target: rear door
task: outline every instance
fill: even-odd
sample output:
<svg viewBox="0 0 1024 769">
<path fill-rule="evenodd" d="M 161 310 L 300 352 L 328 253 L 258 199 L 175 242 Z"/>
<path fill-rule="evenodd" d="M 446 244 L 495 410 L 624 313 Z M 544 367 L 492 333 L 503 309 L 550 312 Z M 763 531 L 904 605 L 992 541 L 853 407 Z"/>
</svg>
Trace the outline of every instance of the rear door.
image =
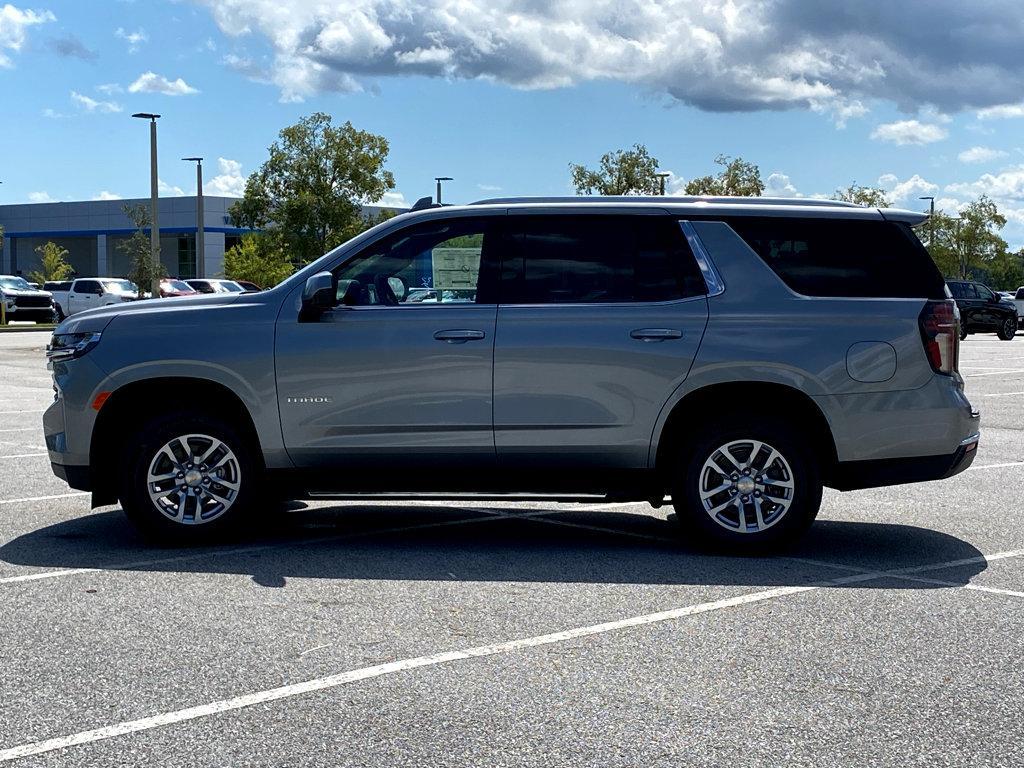
<svg viewBox="0 0 1024 769">
<path fill-rule="evenodd" d="M 654 424 L 663 405 L 688 373 L 707 322 L 706 287 L 676 219 L 665 215 L 551 214 L 509 214 L 510 247 L 502 264 L 494 368 L 495 445 L 501 467 L 646 468 Z"/>
<path fill-rule="evenodd" d="M 401 491 L 403 480 L 430 467 L 453 475 L 433 478 L 434 488 L 464 486 L 470 468 L 494 466 L 492 423 L 492 380 L 496 306 L 493 296 L 494 272 L 491 251 L 499 246 L 504 210 L 470 217 L 447 217 L 414 224 L 365 248 L 334 270 L 340 295 L 350 297 L 313 322 L 299 322 L 297 310 L 286 309 L 279 320 L 276 341 L 276 364 L 281 421 L 288 453 L 299 467 L 376 468 L 392 473 L 392 489 Z M 359 485 L 359 477 L 339 478 L 339 485 Z"/>
<path fill-rule="evenodd" d="M 98 306 L 101 292 L 100 281 L 85 279 L 82 280 L 75 280 L 71 287 L 68 297 L 68 314 L 77 313 Z"/>
</svg>

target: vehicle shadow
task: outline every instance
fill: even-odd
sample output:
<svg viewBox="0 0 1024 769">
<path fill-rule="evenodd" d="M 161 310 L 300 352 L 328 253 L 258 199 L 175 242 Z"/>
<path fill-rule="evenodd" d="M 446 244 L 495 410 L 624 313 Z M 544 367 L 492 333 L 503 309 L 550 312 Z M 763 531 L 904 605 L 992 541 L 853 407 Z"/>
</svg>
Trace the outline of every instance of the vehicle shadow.
<svg viewBox="0 0 1024 769">
<path fill-rule="evenodd" d="M 283 586 L 288 578 L 403 580 L 775 586 L 803 585 L 849 576 L 856 571 L 882 571 L 978 558 L 977 562 L 959 566 L 956 577 L 941 573 L 946 583 L 964 584 L 987 567 L 981 553 L 967 542 L 945 533 L 908 525 L 822 520 L 795 547 L 770 557 L 723 556 L 693 548 L 679 537 L 676 524 L 648 514 L 587 510 L 514 509 L 431 505 L 340 504 L 283 513 L 272 522 L 233 540 L 203 547 L 160 547 L 148 543 L 136 533 L 119 510 L 91 514 L 26 533 L 0 547 L 0 560 L 9 564 L 50 569 L 93 568 L 104 570 L 243 574 L 268 587 Z M 857 588 L 942 589 L 941 585 L 886 578 L 838 585 Z M 848 570 L 823 566 L 823 562 L 847 566 Z"/>
</svg>

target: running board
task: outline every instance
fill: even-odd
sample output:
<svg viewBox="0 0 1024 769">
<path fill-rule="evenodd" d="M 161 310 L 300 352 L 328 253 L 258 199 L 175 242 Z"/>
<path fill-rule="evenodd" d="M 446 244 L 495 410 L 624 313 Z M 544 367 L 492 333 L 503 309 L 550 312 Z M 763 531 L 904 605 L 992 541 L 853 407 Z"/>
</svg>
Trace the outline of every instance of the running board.
<svg viewBox="0 0 1024 769">
<path fill-rule="evenodd" d="M 464 501 L 515 502 L 584 503 L 600 504 L 633 501 L 646 501 L 656 505 L 659 501 L 631 499 L 599 494 L 557 494 L 509 493 L 425 492 L 421 493 L 409 492 L 362 492 L 309 492 L 303 497 L 312 500 L 349 501 Z"/>
</svg>

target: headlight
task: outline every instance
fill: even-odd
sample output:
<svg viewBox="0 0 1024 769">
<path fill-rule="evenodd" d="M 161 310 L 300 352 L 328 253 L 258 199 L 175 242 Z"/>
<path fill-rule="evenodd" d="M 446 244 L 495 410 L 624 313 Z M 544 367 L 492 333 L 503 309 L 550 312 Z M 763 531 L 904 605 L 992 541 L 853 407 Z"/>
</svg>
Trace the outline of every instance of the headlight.
<svg viewBox="0 0 1024 769">
<path fill-rule="evenodd" d="M 75 333 L 53 334 L 51 342 L 46 349 L 47 360 L 51 362 L 68 360 L 80 357 L 88 352 L 97 345 L 102 335 L 98 332 L 91 333 Z"/>
</svg>

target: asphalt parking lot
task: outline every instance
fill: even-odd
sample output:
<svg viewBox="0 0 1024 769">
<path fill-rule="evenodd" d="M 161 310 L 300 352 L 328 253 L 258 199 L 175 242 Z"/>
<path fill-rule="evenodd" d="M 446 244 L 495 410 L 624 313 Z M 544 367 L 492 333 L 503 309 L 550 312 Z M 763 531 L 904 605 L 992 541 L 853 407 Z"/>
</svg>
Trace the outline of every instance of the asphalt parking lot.
<svg viewBox="0 0 1024 769">
<path fill-rule="evenodd" d="M 849 765 L 1020 765 L 1024 758 L 1024 334 L 1010 343 L 975 334 L 960 349 L 968 396 L 983 412 L 983 439 L 973 468 L 947 481 L 843 494 L 827 491 L 820 520 L 797 549 L 769 559 L 701 555 L 677 539 L 666 508 L 626 505 L 312 503 L 248 540 L 208 549 L 147 548 L 114 507 L 95 510 L 51 474 L 40 429 L 41 413 L 53 395 L 41 352 L 46 333 L 0 333 L 0 762 L 4 765 L 634 765 L 802 764 Z"/>
</svg>

